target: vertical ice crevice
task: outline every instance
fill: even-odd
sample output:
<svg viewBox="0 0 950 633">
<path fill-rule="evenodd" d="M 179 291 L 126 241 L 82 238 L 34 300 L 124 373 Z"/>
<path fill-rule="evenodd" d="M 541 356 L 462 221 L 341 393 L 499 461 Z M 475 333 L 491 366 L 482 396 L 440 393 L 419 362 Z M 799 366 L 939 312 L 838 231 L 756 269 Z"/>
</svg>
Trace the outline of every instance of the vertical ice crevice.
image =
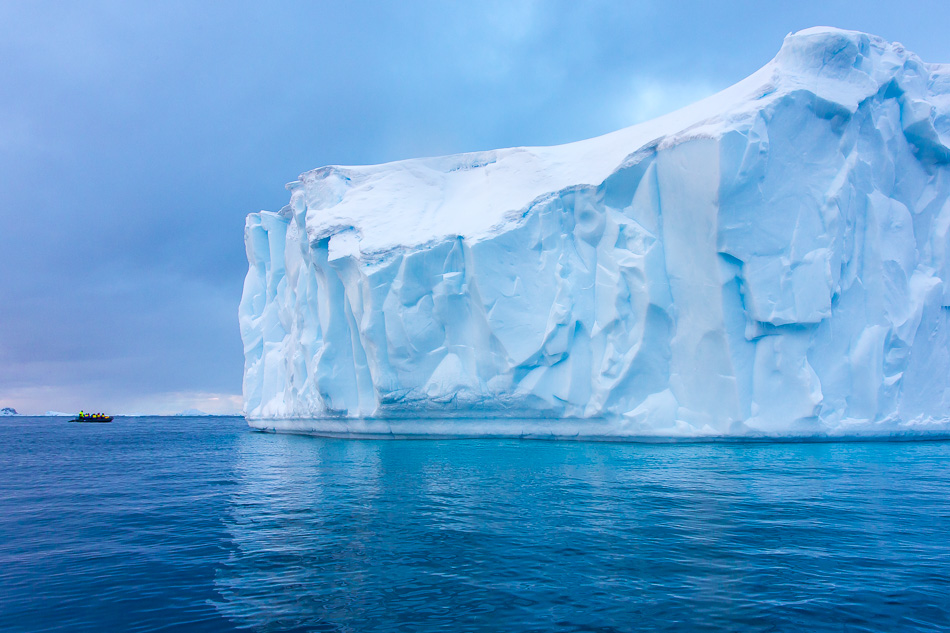
<svg viewBox="0 0 950 633">
<path fill-rule="evenodd" d="M 725 332 L 717 242 L 718 226 L 719 146 L 715 140 L 697 139 L 659 150 L 656 160 L 660 215 L 665 243 L 666 266 L 674 309 L 675 332 L 671 342 L 671 391 L 680 405 L 676 416 L 703 433 L 727 433 L 733 421 L 741 419 L 737 386 Z"/>
</svg>

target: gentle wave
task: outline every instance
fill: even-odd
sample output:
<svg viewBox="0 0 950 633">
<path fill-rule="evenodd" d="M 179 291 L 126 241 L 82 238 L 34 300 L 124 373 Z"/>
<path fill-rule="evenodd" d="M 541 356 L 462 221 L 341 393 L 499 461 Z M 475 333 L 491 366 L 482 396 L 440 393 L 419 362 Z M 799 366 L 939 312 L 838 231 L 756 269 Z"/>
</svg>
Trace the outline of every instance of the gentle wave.
<svg viewBox="0 0 950 633">
<path fill-rule="evenodd" d="M 646 444 L 498 440 L 352 441 L 249 432 L 243 419 L 120 418 L 108 425 L 69 425 L 64 419 L 14 418 L 0 421 L 0 631 L 572 631 L 691 630 L 926 631 L 950 628 L 950 442 L 768 443 L 757 442 Z"/>
</svg>

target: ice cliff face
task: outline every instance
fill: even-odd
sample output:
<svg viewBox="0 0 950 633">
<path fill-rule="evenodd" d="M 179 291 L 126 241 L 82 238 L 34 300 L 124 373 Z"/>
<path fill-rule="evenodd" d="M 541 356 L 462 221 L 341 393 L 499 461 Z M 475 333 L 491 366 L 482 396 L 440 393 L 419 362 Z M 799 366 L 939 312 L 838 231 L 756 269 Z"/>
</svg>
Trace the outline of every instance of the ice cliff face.
<svg viewBox="0 0 950 633">
<path fill-rule="evenodd" d="M 363 167 L 324 167 L 291 184 L 291 203 L 279 212 L 248 215 L 245 235 L 249 267 L 239 314 L 245 348 L 244 409 L 253 427 L 319 432 L 630 436 L 873 434 L 950 429 L 950 66 L 924 63 L 902 47 L 865 34 L 829 29 L 813 29 L 788 36 L 775 60 L 737 86 L 671 115 L 588 141 L 550 148 L 520 148 Z"/>
</svg>

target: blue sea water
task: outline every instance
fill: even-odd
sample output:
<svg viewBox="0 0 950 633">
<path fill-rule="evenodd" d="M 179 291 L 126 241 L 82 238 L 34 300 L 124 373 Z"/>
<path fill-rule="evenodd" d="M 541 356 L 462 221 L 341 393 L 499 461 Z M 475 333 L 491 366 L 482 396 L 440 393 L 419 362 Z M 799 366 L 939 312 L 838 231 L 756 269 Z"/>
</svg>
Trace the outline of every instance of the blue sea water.
<svg viewBox="0 0 950 633">
<path fill-rule="evenodd" d="M 758 443 L 665 445 L 497 440 L 354 441 L 253 433 L 240 418 L 120 418 L 108 425 L 69 425 L 64 418 L 0 418 L 0 631 L 707 631 L 933 631 L 950 629 L 950 442 Z"/>
</svg>

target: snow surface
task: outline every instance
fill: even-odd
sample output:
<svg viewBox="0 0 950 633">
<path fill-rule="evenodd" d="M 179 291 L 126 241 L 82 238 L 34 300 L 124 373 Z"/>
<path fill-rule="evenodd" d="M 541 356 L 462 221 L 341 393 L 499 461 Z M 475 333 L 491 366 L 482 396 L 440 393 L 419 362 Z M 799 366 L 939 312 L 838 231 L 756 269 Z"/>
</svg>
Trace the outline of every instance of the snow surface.
<svg viewBox="0 0 950 633">
<path fill-rule="evenodd" d="M 950 431 L 950 66 L 924 63 L 900 45 L 858 32 L 816 28 L 789 35 L 775 59 L 753 75 L 719 94 L 661 118 L 596 138 L 556 147 L 516 148 L 359 167 L 329 166 L 306 173 L 290 185 L 291 203 L 279 212 L 248 215 L 245 232 L 249 269 L 239 312 L 245 351 L 244 411 L 252 427 L 327 434 L 639 437 L 870 435 Z"/>
</svg>

